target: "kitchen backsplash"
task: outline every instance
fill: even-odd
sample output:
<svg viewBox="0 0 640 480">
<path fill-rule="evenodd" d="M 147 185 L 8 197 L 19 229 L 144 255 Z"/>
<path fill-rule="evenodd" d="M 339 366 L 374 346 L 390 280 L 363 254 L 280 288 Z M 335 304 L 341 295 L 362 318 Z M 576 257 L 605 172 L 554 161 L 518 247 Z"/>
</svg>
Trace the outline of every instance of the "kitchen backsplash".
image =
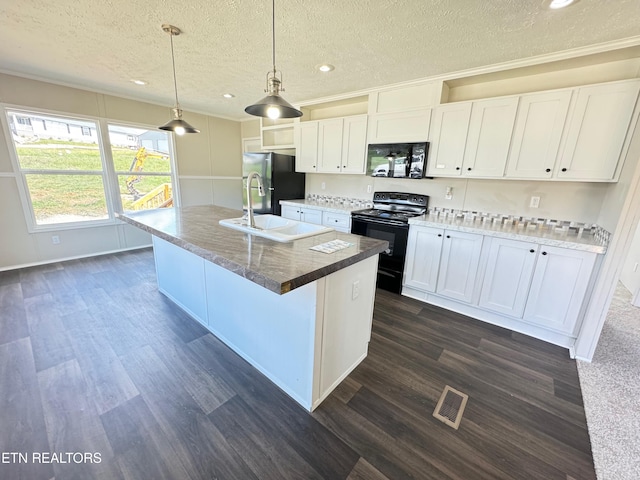
<svg viewBox="0 0 640 480">
<path fill-rule="evenodd" d="M 610 183 L 516 181 L 454 178 L 441 178 L 417 180 L 404 179 L 375 178 L 357 175 L 306 174 L 306 193 L 342 197 L 372 199 L 372 191 L 394 191 L 427 195 L 430 197 L 429 206 L 469 211 L 498 212 L 508 215 L 547 218 L 568 219 L 575 222 L 590 223 L 598 223 L 601 208 L 604 202 Z M 539 208 L 530 207 L 531 196 L 540 197 Z M 445 197 L 448 186 L 452 191 L 451 200 Z"/>
<path fill-rule="evenodd" d="M 609 244 L 610 233 L 596 224 L 553 219 L 536 217 L 530 217 L 500 214 L 485 212 L 452 209 L 437 207 L 429 207 L 428 214 L 435 217 L 460 220 L 467 222 L 511 226 L 527 229 L 543 230 L 547 230 L 555 232 L 565 232 L 569 235 L 592 235 L 596 240 L 604 245 Z"/>
</svg>

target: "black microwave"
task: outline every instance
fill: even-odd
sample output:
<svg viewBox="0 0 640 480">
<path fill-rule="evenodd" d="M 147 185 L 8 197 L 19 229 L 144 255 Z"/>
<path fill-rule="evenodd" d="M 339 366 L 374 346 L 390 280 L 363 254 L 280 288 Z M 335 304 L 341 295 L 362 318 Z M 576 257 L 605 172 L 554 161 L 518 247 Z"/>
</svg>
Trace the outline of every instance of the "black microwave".
<svg viewBox="0 0 640 480">
<path fill-rule="evenodd" d="M 424 178 L 427 164 L 427 159 L 429 142 L 412 143 L 376 144 L 369 144 L 367 154 L 367 174 L 374 177 L 406 178 L 417 179 Z"/>
</svg>

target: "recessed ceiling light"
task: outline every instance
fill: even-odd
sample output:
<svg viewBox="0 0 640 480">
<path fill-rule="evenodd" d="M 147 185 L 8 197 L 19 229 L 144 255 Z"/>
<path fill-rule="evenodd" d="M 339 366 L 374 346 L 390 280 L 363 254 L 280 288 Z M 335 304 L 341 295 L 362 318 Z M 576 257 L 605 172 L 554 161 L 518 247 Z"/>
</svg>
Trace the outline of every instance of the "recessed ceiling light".
<svg viewBox="0 0 640 480">
<path fill-rule="evenodd" d="M 329 72 L 335 69 L 335 68 L 333 65 L 329 64 L 321 64 L 316 66 L 317 69 L 322 72 Z"/>
<path fill-rule="evenodd" d="M 135 79 L 130 80 L 135 84 L 138 85 L 143 86 L 148 84 L 149 83 L 143 80 Z"/>
<path fill-rule="evenodd" d="M 225 98 L 230 99 L 235 97 L 236 96 L 230 93 L 224 93 L 222 96 Z"/>
<path fill-rule="evenodd" d="M 549 8 L 554 9 L 560 9 L 568 6 L 575 2 L 575 0 L 551 0 L 550 5 L 549 3 Z"/>
</svg>

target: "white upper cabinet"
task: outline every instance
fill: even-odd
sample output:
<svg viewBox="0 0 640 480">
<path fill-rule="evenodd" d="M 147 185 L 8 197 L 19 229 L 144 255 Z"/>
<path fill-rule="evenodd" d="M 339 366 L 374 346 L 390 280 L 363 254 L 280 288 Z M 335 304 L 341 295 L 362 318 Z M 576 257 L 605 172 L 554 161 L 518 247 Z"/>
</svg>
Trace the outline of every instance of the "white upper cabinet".
<svg viewBox="0 0 640 480">
<path fill-rule="evenodd" d="M 367 143 L 366 144 L 368 120 L 367 115 L 357 115 L 344 118 L 342 138 L 341 173 L 354 174 L 364 174 L 366 167 Z"/>
<path fill-rule="evenodd" d="M 365 174 L 366 156 L 367 114 L 356 115 L 313 121 L 300 122 L 296 127 L 296 172 L 307 172 Z"/>
<path fill-rule="evenodd" d="M 324 173 L 339 173 L 341 168 L 342 152 L 342 144 L 343 128 L 344 122 L 342 118 L 326 120 L 319 121 L 318 140 L 318 166 L 317 171 Z"/>
<path fill-rule="evenodd" d="M 431 107 L 439 104 L 442 93 L 443 86 L 442 82 L 431 82 L 421 84 L 389 89 L 374 92 L 369 95 L 369 127 L 368 144 L 382 143 L 425 142 L 428 137 L 431 118 Z"/>
<path fill-rule="evenodd" d="M 369 95 L 368 106 L 368 112 L 370 115 L 406 112 L 413 110 L 423 110 L 439 104 L 442 95 L 443 85 L 441 81 L 384 89 L 374 92 Z"/>
<path fill-rule="evenodd" d="M 434 109 L 430 135 L 429 139 L 431 144 L 428 165 L 428 174 L 433 176 L 444 175 L 461 175 L 466 143 L 469 126 L 469 121 L 471 114 L 471 102 L 463 102 L 465 103 L 448 104 L 440 106 Z"/>
<path fill-rule="evenodd" d="M 520 99 L 507 170 L 507 177 L 514 178 L 548 179 L 552 177 L 572 94 L 571 90 L 564 90 L 555 92 L 523 95 Z"/>
<path fill-rule="evenodd" d="M 463 175 L 471 177 L 502 177 L 504 174 L 512 136 L 518 104 L 518 97 L 507 97 L 473 102 L 466 143 L 463 166 Z"/>
<path fill-rule="evenodd" d="M 568 122 L 564 147 L 559 163 L 557 175 L 558 179 L 611 181 L 615 179 L 618 164 L 629 127 L 640 88 L 640 84 L 637 80 L 598 85 L 577 89 L 577 97 L 575 106 Z"/>
<path fill-rule="evenodd" d="M 424 142 L 428 137 L 431 118 L 431 109 L 424 109 L 404 112 L 370 115 L 369 122 L 370 124 L 368 144 L 391 143 L 416 142 Z"/>
<path fill-rule="evenodd" d="M 316 172 L 318 160 L 318 121 L 310 121 L 308 122 L 301 122 L 295 126 L 296 162 L 296 172 Z"/>
</svg>

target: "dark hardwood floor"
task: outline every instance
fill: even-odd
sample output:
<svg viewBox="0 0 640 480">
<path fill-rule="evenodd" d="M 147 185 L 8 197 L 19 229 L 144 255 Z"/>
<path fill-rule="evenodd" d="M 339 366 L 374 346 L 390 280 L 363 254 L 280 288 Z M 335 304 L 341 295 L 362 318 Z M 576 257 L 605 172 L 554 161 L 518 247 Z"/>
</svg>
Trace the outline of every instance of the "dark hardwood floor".
<svg viewBox="0 0 640 480">
<path fill-rule="evenodd" d="M 564 349 L 384 291 L 378 291 L 369 356 L 312 415 L 308 413 L 157 291 L 152 251 L 144 250 L 0 273 L 0 479 L 56 480 L 75 479 L 347 479 L 351 480 L 440 479 L 494 479 L 594 480 L 595 476 L 576 366 Z M 470 395 L 459 429 L 454 430 L 431 415 L 445 384 Z M 78 451 L 101 463 L 75 463 Z M 34 461 L 34 453 L 45 459 L 57 452 L 59 461 Z"/>
</svg>

